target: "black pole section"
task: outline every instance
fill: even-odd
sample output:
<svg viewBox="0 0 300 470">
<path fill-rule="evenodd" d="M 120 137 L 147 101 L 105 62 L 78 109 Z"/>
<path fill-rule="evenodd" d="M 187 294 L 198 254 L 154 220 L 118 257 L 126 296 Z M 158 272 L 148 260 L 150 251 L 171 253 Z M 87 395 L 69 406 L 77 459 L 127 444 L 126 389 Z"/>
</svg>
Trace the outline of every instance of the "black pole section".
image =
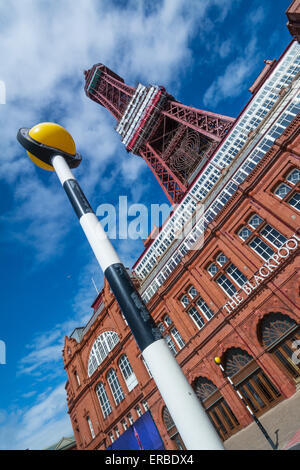
<svg viewBox="0 0 300 470">
<path fill-rule="evenodd" d="M 122 263 L 118 264 L 113 264 L 106 269 L 104 274 L 108 281 L 114 295 L 125 317 L 137 343 L 142 352 L 151 344 L 155 341 L 162 339 L 161 331 L 157 327 L 142 299 L 129 276 L 127 271 Z"/>
<path fill-rule="evenodd" d="M 161 333 L 150 314 L 141 297 L 130 278 L 126 269 L 122 263 L 112 263 L 104 272 L 105 276 L 138 345 L 142 352 L 155 341 L 162 339 Z M 90 205 L 77 180 L 73 179 L 69 179 L 64 182 L 63 187 L 74 210 L 79 220 L 85 215 L 94 212 Z"/>
<path fill-rule="evenodd" d="M 274 444 L 273 440 L 272 440 L 267 432 L 259 420 L 254 413 L 252 416 L 254 420 L 260 429 L 261 431 L 264 435 L 266 439 L 267 439 L 273 450 L 278 450 L 276 445 Z"/>
</svg>

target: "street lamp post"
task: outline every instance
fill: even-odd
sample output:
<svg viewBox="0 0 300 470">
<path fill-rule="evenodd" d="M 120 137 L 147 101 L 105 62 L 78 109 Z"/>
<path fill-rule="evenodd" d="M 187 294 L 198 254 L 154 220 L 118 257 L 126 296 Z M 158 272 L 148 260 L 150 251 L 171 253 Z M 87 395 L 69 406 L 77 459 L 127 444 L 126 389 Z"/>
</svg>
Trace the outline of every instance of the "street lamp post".
<svg viewBox="0 0 300 470">
<path fill-rule="evenodd" d="M 90 205 L 72 173 L 71 168 L 75 168 L 81 163 L 81 157 L 76 151 L 75 144 L 70 134 L 59 125 L 51 123 L 42 123 L 30 129 L 20 129 L 17 138 L 35 164 L 44 169 L 55 171 L 66 193 L 99 264 L 123 313 L 135 339 L 149 368 L 160 393 L 184 442 L 187 449 L 198 450 L 225 450 L 216 431 L 201 405 L 194 391 L 188 382 L 176 360 L 161 335 L 140 296 Z"/>
<path fill-rule="evenodd" d="M 264 436 L 267 440 L 271 446 L 273 450 L 277 450 L 277 447 L 271 438 L 268 433 L 259 420 L 248 405 L 246 401 L 241 394 L 234 384 L 230 377 L 225 374 L 225 370 L 223 366 L 222 365 L 220 357 L 215 357 L 214 361 L 219 367 L 226 378 L 235 391 L 238 396 L 246 407 L 248 411 Z"/>
</svg>

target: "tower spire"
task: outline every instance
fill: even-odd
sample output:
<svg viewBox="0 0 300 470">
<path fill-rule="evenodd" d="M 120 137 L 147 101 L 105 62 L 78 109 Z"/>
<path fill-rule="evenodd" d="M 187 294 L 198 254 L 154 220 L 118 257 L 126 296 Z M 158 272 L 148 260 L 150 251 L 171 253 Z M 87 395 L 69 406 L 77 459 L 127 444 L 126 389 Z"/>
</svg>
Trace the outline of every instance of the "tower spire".
<svg viewBox="0 0 300 470">
<path fill-rule="evenodd" d="M 128 86 L 121 77 L 102 64 L 96 64 L 89 71 L 85 71 L 85 92 L 89 98 L 107 108 L 118 121 L 116 129 L 128 151 L 140 156 L 146 161 L 171 203 L 176 203 L 180 202 L 195 176 L 208 160 L 219 143 L 225 136 L 236 119 L 198 109 L 181 104 L 168 94 L 164 87 L 151 85 L 147 86 L 140 84 L 135 88 Z"/>
</svg>

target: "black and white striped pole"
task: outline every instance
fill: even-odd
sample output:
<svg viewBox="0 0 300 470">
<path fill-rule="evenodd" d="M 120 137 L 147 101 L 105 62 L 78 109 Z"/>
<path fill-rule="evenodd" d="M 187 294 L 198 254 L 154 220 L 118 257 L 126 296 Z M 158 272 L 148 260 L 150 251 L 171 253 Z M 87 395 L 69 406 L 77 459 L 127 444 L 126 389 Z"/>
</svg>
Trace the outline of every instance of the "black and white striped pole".
<svg viewBox="0 0 300 470">
<path fill-rule="evenodd" d="M 214 360 L 217 365 L 218 365 L 222 372 L 224 377 L 226 377 L 227 380 L 233 388 L 238 396 L 245 406 L 255 422 L 271 446 L 273 450 L 277 450 L 277 447 L 271 438 L 266 430 L 263 426 L 260 421 L 255 414 L 254 414 L 244 398 L 234 384 L 230 377 L 226 375 L 224 367 L 222 365 L 221 358 L 216 356 Z"/>
<path fill-rule="evenodd" d="M 59 125 L 51 123 L 42 123 L 30 129 L 20 129 L 17 138 L 26 150 L 29 156 L 39 167 L 49 170 L 55 171 L 70 201 L 93 251 L 129 326 L 156 383 L 158 389 L 187 448 L 191 450 L 225 450 L 215 429 L 173 355 L 166 344 L 129 276 L 80 187 L 70 168 L 75 168 L 81 163 L 81 156 L 76 153 L 75 144 L 70 134 Z"/>
</svg>

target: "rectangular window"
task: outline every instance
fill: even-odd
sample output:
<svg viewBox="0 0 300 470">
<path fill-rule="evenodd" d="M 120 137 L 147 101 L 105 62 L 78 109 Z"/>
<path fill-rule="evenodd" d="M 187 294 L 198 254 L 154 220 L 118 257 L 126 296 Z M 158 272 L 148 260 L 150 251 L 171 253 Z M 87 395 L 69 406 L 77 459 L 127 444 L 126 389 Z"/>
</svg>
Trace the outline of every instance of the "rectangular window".
<svg viewBox="0 0 300 470">
<path fill-rule="evenodd" d="M 287 238 L 282 235 L 281 233 L 271 226 L 267 224 L 260 232 L 260 234 L 274 246 L 279 249 L 282 245 L 284 243 L 287 241 Z"/>
<path fill-rule="evenodd" d="M 130 425 L 133 425 L 134 421 L 132 416 L 130 412 L 127 416 L 128 422 L 129 420 Z"/>
<path fill-rule="evenodd" d="M 203 313 L 207 320 L 209 320 L 213 317 L 214 313 L 208 306 L 204 300 L 200 297 L 197 301 L 197 305 L 202 313 Z"/>
<path fill-rule="evenodd" d="M 226 270 L 226 271 L 229 275 L 236 283 L 239 287 L 243 286 L 248 279 L 247 278 L 235 265 L 231 264 Z"/>
<path fill-rule="evenodd" d="M 296 193 L 289 199 L 288 203 L 297 210 L 300 211 L 300 193 Z"/>
<path fill-rule="evenodd" d="M 191 307 L 188 312 L 193 321 L 200 330 L 205 324 L 204 320 L 203 319 L 195 307 Z"/>
<path fill-rule="evenodd" d="M 262 240 L 258 237 L 255 237 L 249 244 L 250 247 L 260 256 L 265 260 L 268 260 L 274 253 L 273 249 Z"/>
</svg>

